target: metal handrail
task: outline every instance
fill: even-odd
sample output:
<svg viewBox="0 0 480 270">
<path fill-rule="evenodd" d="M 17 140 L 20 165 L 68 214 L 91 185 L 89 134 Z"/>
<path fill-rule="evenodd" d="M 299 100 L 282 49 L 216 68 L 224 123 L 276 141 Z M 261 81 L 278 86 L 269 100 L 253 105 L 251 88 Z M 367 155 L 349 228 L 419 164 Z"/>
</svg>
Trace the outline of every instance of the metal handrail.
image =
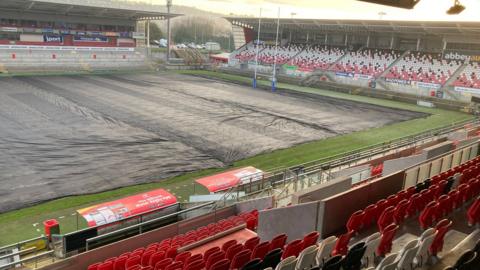
<svg viewBox="0 0 480 270">
<path fill-rule="evenodd" d="M 127 231 L 138 228 L 139 230 L 139 234 L 143 233 L 142 232 L 141 229 L 143 226 L 173 217 L 175 217 L 181 214 L 187 213 L 194 210 L 198 209 L 215 204 L 217 203 L 214 201 L 210 202 L 196 206 L 170 214 L 150 220 L 140 223 L 133 225 L 117 230 L 110 232 L 94 237 L 90 238 L 86 240 L 86 249 L 88 252 L 89 248 L 89 243 L 92 242 L 104 239 Z"/>
<path fill-rule="evenodd" d="M 38 237 L 22 241 L 12 244 L 1 247 L 0 246 L 0 251 L 6 250 L 13 247 L 19 247 L 17 246 L 32 242 L 37 241 L 42 239 L 46 239 L 46 237 L 44 236 L 40 236 Z"/>
<path fill-rule="evenodd" d="M 15 266 L 19 264 L 22 265 L 27 262 L 33 261 L 46 256 L 46 255 L 50 255 L 54 261 L 55 257 L 53 256 L 54 252 L 55 251 L 51 250 L 34 256 L 17 261 L 12 262 L 7 264 L 1 265 L 0 266 L 0 270 L 4 270 L 8 269 L 15 268 Z"/>
</svg>

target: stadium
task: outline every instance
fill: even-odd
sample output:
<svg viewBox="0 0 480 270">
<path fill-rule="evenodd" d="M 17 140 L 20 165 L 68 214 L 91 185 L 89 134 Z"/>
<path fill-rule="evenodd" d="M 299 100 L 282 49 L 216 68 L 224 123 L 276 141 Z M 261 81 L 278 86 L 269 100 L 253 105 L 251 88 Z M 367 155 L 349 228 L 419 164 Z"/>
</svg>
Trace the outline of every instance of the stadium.
<svg viewBox="0 0 480 270">
<path fill-rule="evenodd" d="M 0 269 L 87 270 L 219 270 L 238 269 L 409 270 L 480 269 L 480 123 L 478 119 L 480 97 L 480 22 L 337 19 L 273 18 L 230 15 L 221 19 L 230 26 L 233 50 L 217 53 L 194 46 L 175 45 L 169 23 L 189 15 L 171 11 L 171 0 L 166 8 L 154 5 L 106 0 L 1 0 L 0 5 L 0 221 Z M 153 48 L 150 28 L 155 21 L 167 25 L 168 48 Z"/>
</svg>

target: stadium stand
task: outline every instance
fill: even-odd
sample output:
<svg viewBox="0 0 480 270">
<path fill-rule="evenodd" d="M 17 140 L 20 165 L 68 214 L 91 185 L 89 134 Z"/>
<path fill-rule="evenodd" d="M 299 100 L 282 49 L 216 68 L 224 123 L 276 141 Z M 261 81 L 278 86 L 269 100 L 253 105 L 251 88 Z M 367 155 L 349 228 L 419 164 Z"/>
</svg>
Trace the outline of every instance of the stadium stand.
<svg viewBox="0 0 480 270">
<path fill-rule="evenodd" d="M 265 45 L 263 50 L 259 54 L 258 58 L 260 63 L 269 65 L 274 63 L 276 57 L 276 63 L 280 65 L 287 63 L 289 60 L 303 50 L 303 47 L 300 45 L 291 44 L 286 46 L 278 46 L 278 48 L 273 45 Z M 277 54 L 275 57 L 275 52 L 277 49 Z"/>
<path fill-rule="evenodd" d="M 386 78 L 406 80 L 409 81 L 418 81 L 428 83 L 432 83 L 444 85 L 447 81 L 462 64 L 461 61 L 455 60 L 450 61 L 442 59 L 442 55 L 438 54 L 419 52 L 411 52 L 398 61 L 389 71 L 385 76 Z"/>
<path fill-rule="evenodd" d="M 256 54 L 257 46 L 257 45 L 252 43 L 248 43 L 243 46 L 231 54 L 231 59 L 233 56 L 233 58 L 243 62 L 248 61 L 254 58 Z M 264 48 L 264 45 L 259 45 L 258 49 L 260 53 Z"/>
<path fill-rule="evenodd" d="M 480 89 L 480 63 L 478 62 L 470 62 L 466 67 L 463 72 L 459 75 L 453 85 L 456 86 L 473 88 Z"/>
<path fill-rule="evenodd" d="M 0 61 L 6 72 L 34 72 L 63 71 L 67 72 L 72 71 L 112 70 L 139 69 L 145 69 L 149 68 L 149 64 L 144 54 L 133 50 L 117 51 L 93 51 L 39 50 L 0 50 Z"/>
<path fill-rule="evenodd" d="M 326 70 L 335 62 L 341 57 L 345 54 L 345 49 L 338 47 L 334 47 L 314 45 L 309 45 L 289 62 L 290 65 L 295 65 L 301 68 L 310 69 L 314 70 L 315 69 Z"/>
<path fill-rule="evenodd" d="M 400 52 L 392 50 L 372 49 L 363 49 L 356 51 L 348 52 L 345 57 L 341 59 L 336 63 L 332 69 L 333 71 L 338 72 L 350 73 L 366 75 L 377 77 L 382 74 L 384 70 L 385 70 L 401 55 Z"/>
</svg>

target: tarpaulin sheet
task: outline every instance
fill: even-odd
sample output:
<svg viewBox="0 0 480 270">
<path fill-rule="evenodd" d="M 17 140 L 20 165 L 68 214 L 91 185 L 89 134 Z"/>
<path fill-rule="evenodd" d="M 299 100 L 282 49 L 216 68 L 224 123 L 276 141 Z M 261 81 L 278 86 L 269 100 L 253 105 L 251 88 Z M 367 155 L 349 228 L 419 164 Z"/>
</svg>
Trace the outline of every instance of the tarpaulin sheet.
<svg viewBox="0 0 480 270">
<path fill-rule="evenodd" d="M 216 192 L 228 189 L 242 183 L 245 183 L 251 181 L 257 181 L 261 179 L 263 175 L 263 171 L 251 166 L 246 167 L 222 173 L 198 179 L 196 182 L 205 187 L 211 192 Z"/>
<path fill-rule="evenodd" d="M 97 205 L 78 210 L 76 211 L 85 218 L 91 228 L 92 227 L 106 224 L 114 222 L 128 217 L 137 215 L 157 209 L 161 209 L 174 204 L 177 203 L 176 197 L 162 189 L 158 189 L 144 193 Z"/>
</svg>

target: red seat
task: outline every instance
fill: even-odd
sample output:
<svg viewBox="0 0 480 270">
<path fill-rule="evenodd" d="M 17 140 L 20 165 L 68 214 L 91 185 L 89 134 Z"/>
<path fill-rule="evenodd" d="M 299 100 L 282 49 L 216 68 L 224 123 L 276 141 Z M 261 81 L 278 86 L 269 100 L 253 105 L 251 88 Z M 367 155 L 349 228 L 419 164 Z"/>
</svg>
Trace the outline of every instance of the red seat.
<svg viewBox="0 0 480 270">
<path fill-rule="evenodd" d="M 184 269 L 187 270 L 201 270 L 205 268 L 205 263 L 203 259 L 201 259 L 189 263 Z"/>
<path fill-rule="evenodd" d="M 253 249 L 251 260 L 252 259 L 259 258 L 263 260 L 265 256 L 270 250 L 270 243 L 268 242 L 263 242 L 259 244 Z"/>
<path fill-rule="evenodd" d="M 426 229 L 432 226 L 435 221 L 437 220 L 438 214 L 439 206 L 438 202 L 434 201 L 431 201 L 425 208 L 420 215 L 419 218 L 420 225 L 422 229 Z"/>
<path fill-rule="evenodd" d="M 429 188 L 429 189 L 432 193 L 432 196 L 435 201 L 442 193 L 442 190 L 441 190 L 439 185 L 431 185 Z"/>
<path fill-rule="evenodd" d="M 128 270 L 143 270 L 142 266 L 140 265 L 137 265 L 133 266 L 129 268 L 125 269 Z"/>
<path fill-rule="evenodd" d="M 184 264 L 187 265 L 194 261 L 195 261 L 199 260 L 204 259 L 202 254 L 197 254 L 193 255 L 186 260 Z"/>
<path fill-rule="evenodd" d="M 459 203 L 459 201 L 458 197 L 460 197 L 459 191 L 457 190 L 451 190 L 448 194 L 448 195 L 450 198 L 451 207 L 452 207 L 451 211 L 452 211 L 460 206 L 458 203 Z"/>
<path fill-rule="evenodd" d="M 384 256 L 391 251 L 393 239 L 399 227 L 395 224 L 391 224 L 386 228 L 382 234 L 380 242 L 378 247 L 375 253 L 379 256 Z"/>
<path fill-rule="evenodd" d="M 127 269 L 131 267 L 132 266 L 136 265 L 140 265 L 141 261 L 141 257 L 139 256 L 132 256 L 128 258 L 126 262 L 125 267 Z"/>
<path fill-rule="evenodd" d="M 433 198 L 433 194 L 431 190 L 429 189 L 425 189 L 420 192 L 421 197 L 420 204 L 419 212 L 420 211 L 422 211 L 426 206 L 428 204 L 434 200 Z"/>
<path fill-rule="evenodd" d="M 452 208 L 451 205 L 451 201 L 449 196 L 447 195 L 441 195 L 438 199 L 437 201 L 439 205 L 438 210 L 438 218 L 446 216 L 450 213 Z"/>
<path fill-rule="evenodd" d="M 314 245 L 317 243 L 319 236 L 319 232 L 315 231 L 312 232 L 304 236 L 303 241 L 303 245 L 302 250 L 312 245 Z"/>
<path fill-rule="evenodd" d="M 175 261 L 179 261 L 180 262 L 185 263 L 187 259 L 191 257 L 191 252 L 185 251 L 183 252 L 182 252 L 176 255 L 175 260 Z"/>
<path fill-rule="evenodd" d="M 473 179 L 469 181 L 471 182 L 467 183 L 470 185 L 470 195 L 471 197 L 475 197 L 479 195 L 480 195 L 480 180 L 476 178 Z"/>
<path fill-rule="evenodd" d="M 478 197 L 469 208 L 467 212 L 467 214 L 468 224 L 471 226 L 475 225 L 479 223 L 480 223 L 480 197 Z"/>
<path fill-rule="evenodd" d="M 113 263 L 112 261 L 109 261 L 105 262 L 99 265 L 98 266 L 97 270 L 113 270 Z"/>
<path fill-rule="evenodd" d="M 407 211 L 408 203 L 409 203 L 407 199 L 404 199 L 398 203 L 394 210 L 394 219 L 396 224 L 400 225 L 405 219 L 407 215 Z"/>
<path fill-rule="evenodd" d="M 437 234 L 436 234 L 434 239 L 430 247 L 429 248 L 430 255 L 435 256 L 439 253 L 438 252 L 442 251 L 444 243 L 444 239 L 445 235 L 448 231 L 452 225 L 452 222 L 446 219 L 442 219 L 436 226 Z"/>
<path fill-rule="evenodd" d="M 410 199 L 412 195 L 413 196 L 415 193 L 416 195 L 416 188 L 417 187 L 414 186 L 410 187 L 406 190 L 407 194 L 407 199 Z"/>
<path fill-rule="evenodd" d="M 386 208 L 380 216 L 377 222 L 378 227 L 380 232 L 384 232 L 382 231 L 388 226 L 393 223 L 395 223 L 394 215 L 395 211 L 395 207 L 393 206 L 388 206 L 390 207 Z"/>
<path fill-rule="evenodd" d="M 256 230 L 257 224 L 258 223 L 256 218 L 254 217 L 248 217 L 246 220 L 246 225 L 247 229 L 254 231 Z"/>
<path fill-rule="evenodd" d="M 95 263 L 93 264 L 88 266 L 87 270 L 97 270 L 99 265 L 103 264 L 101 263 Z"/>
<path fill-rule="evenodd" d="M 280 234 L 282 235 L 278 235 L 273 238 L 270 243 L 270 250 L 273 250 L 279 248 L 283 249 L 285 245 L 287 239 L 287 235 L 285 234 Z"/>
<path fill-rule="evenodd" d="M 150 259 L 153 254 L 156 253 L 156 250 L 148 250 L 147 252 L 146 250 L 142 256 L 141 260 L 141 264 L 143 267 L 148 266 L 149 266 Z"/>
<path fill-rule="evenodd" d="M 251 253 L 251 251 L 247 249 L 246 249 L 244 250 L 243 250 L 237 254 L 236 254 L 231 263 L 230 268 L 233 269 L 240 269 L 246 264 L 250 261 Z"/>
<path fill-rule="evenodd" d="M 220 247 L 216 246 L 214 247 L 213 247 L 209 249 L 204 252 L 204 260 L 207 262 L 211 254 L 221 251 Z"/>
<path fill-rule="evenodd" d="M 335 244 L 334 248 L 332 252 L 332 256 L 341 255 L 343 256 L 347 254 L 348 250 L 348 245 L 352 236 L 352 234 L 351 232 L 347 232 L 339 237 L 338 238 Z"/>
<path fill-rule="evenodd" d="M 171 258 L 173 259 L 177 255 L 178 249 L 179 248 L 181 247 L 177 245 L 176 246 L 172 246 L 172 247 L 168 249 L 165 256 L 167 257 L 165 258 Z"/>
<path fill-rule="evenodd" d="M 243 245 L 241 244 L 236 244 L 230 247 L 229 247 L 226 253 L 226 258 L 230 260 L 232 260 L 234 256 L 244 249 Z"/>
<path fill-rule="evenodd" d="M 219 261 L 218 261 L 215 263 L 209 268 L 206 269 L 208 270 L 229 270 L 230 268 L 230 261 L 227 259 L 223 259 Z"/>
<path fill-rule="evenodd" d="M 236 244 L 237 244 L 237 240 L 233 240 L 235 239 L 231 240 L 230 240 L 226 242 L 222 245 L 222 249 L 225 253 L 228 249 L 228 248 Z"/>
<path fill-rule="evenodd" d="M 249 249 L 251 252 L 260 242 L 260 238 L 257 236 L 255 236 L 245 241 L 244 246 L 245 249 Z"/>
<path fill-rule="evenodd" d="M 358 210 L 351 215 L 348 221 L 346 226 L 348 231 L 352 231 L 355 234 L 359 232 L 362 227 L 365 214 L 366 213 L 362 210 Z"/>
<path fill-rule="evenodd" d="M 392 194 L 387 197 L 387 207 L 393 206 L 395 207 L 399 200 L 397 196 L 395 195 L 397 194 Z"/>
<path fill-rule="evenodd" d="M 420 194 L 416 193 L 410 197 L 410 199 L 407 208 L 407 213 L 408 217 L 412 217 L 416 215 L 420 210 L 421 202 L 421 198 Z"/>
<path fill-rule="evenodd" d="M 286 245 L 285 249 L 282 255 L 282 259 L 292 256 L 293 256 L 297 257 L 300 252 L 302 251 L 303 245 L 303 241 L 299 239 L 296 239 Z"/>
<path fill-rule="evenodd" d="M 470 185 L 466 184 L 462 184 L 458 186 L 457 190 L 459 191 L 460 195 L 458 199 L 459 205 L 463 205 L 466 202 L 471 199 Z"/>
<path fill-rule="evenodd" d="M 378 219 L 383 212 L 387 207 L 388 203 L 387 200 L 383 199 L 380 199 L 376 204 L 377 208 L 375 220 L 379 220 Z"/>
<path fill-rule="evenodd" d="M 377 212 L 377 206 L 374 204 L 370 204 L 372 205 L 368 205 L 364 210 L 364 214 L 362 222 L 362 228 L 366 229 L 370 227 L 374 220 L 376 220 Z"/>
<path fill-rule="evenodd" d="M 170 270 L 183 269 L 184 265 L 184 263 L 179 261 L 176 261 L 166 267 L 165 270 Z"/>
<path fill-rule="evenodd" d="M 403 191 L 399 191 L 396 195 L 397 197 L 399 202 L 405 199 L 408 200 L 409 198 L 409 196 L 406 190 L 401 190 Z"/>
<path fill-rule="evenodd" d="M 156 263 L 155 268 L 155 270 L 163 270 L 174 261 L 173 260 L 172 258 L 166 258 Z"/>
<path fill-rule="evenodd" d="M 223 251 L 218 251 L 218 252 L 211 254 L 208 259 L 206 263 L 206 268 L 209 269 L 210 267 L 211 266 L 218 261 L 225 259 L 225 252 Z"/>
<path fill-rule="evenodd" d="M 113 266 L 113 270 L 124 270 L 126 269 L 125 265 L 128 258 L 127 256 L 121 256 L 116 260 L 115 261 Z"/>
</svg>

